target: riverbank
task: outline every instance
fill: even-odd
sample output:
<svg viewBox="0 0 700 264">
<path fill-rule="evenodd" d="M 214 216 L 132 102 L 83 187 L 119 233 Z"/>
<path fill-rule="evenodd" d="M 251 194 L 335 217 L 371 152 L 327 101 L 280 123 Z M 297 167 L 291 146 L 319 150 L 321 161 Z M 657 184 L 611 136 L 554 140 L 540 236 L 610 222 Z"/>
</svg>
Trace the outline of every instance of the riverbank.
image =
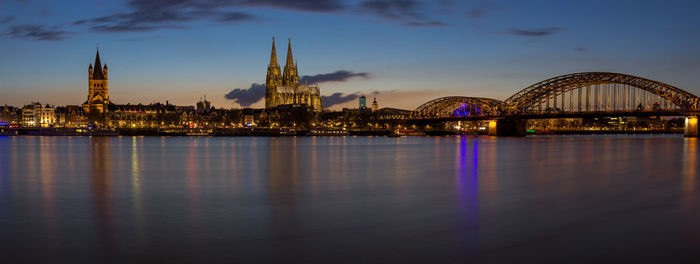
<svg viewBox="0 0 700 264">
<path fill-rule="evenodd" d="M 536 131 L 532 132 L 528 131 L 528 135 L 604 135 L 609 134 L 613 135 L 626 134 L 630 135 L 653 134 L 683 134 L 684 132 L 683 128 L 676 129 L 662 129 L 640 130 L 575 130 L 552 130 Z"/>
<path fill-rule="evenodd" d="M 111 129 L 92 129 L 70 128 L 11 128 L 2 130 L 0 135 L 11 136 L 183 136 L 285 136 L 384 136 L 389 135 L 393 132 L 389 130 L 344 130 L 322 129 L 302 130 L 283 128 L 167 128 L 163 129 L 147 128 L 121 129 L 117 128 Z"/>
<path fill-rule="evenodd" d="M 285 136 L 388 136 L 392 135 L 411 136 L 442 136 L 465 135 L 475 136 L 486 135 L 486 131 L 464 131 L 444 130 L 406 131 L 397 135 L 390 130 L 343 130 L 323 129 L 301 130 L 282 128 L 189 128 L 145 129 L 91 129 L 69 128 L 12 128 L 1 131 L 0 135 L 9 136 L 175 136 L 179 137 L 200 136 L 215 136 L 228 137 L 251 136 L 270 136 L 274 137 Z M 528 131 L 527 135 L 594 135 L 617 134 L 683 134 L 683 129 L 654 129 L 650 130 L 550 130 Z"/>
</svg>

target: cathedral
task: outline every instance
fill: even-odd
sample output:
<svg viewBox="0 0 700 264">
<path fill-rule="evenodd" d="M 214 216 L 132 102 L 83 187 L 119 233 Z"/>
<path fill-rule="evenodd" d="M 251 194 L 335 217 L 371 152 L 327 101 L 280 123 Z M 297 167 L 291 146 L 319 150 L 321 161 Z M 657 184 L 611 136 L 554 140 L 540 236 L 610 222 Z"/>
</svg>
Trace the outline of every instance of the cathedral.
<svg viewBox="0 0 700 264">
<path fill-rule="evenodd" d="M 322 111 L 322 102 L 319 87 L 306 84 L 300 84 L 297 65 L 293 59 L 291 44 L 291 40 L 289 40 L 286 62 L 283 73 L 280 69 L 277 59 L 275 43 L 273 38 L 270 62 L 267 70 L 265 102 L 265 108 L 272 108 L 283 105 L 305 105 L 312 108 L 316 112 Z"/>
<path fill-rule="evenodd" d="M 106 64 L 102 67 L 98 50 L 96 54 L 95 63 L 95 69 L 91 63 L 88 69 L 88 78 L 89 88 L 87 100 L 84 102 L 82 106 L 85 112 L 89 113 L 93 112 L 102 113 L 108 110 L 108 106 L 112 103 L 109 101 L 108 86 L 108 68 Z"/>
</svg>

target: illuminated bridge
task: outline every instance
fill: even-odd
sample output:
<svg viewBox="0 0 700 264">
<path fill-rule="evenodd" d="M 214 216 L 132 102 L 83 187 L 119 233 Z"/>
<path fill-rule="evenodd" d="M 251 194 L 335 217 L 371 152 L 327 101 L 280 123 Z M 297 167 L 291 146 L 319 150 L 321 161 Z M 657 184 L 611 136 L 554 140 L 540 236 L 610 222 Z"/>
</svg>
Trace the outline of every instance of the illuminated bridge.
<svg viewBox="0 0 700 264">
<path fill-rule="evenodd" d="M 518 92 L 504 101 L 488 98 L 451 96 L 432 100 L 416 108 L 408 122 L 414 124 L 423 124 L 450 121 L 492 120 L 489 126 L 489 134 L 507 136 L 525 136 L 525 121 L 529 119 L 600 117 L 629 116 L 686 116 L 686 136 L 698 136 L 697 116 L 700 112 L 700 101 L 698 96 L 664 83 L 625 74 L 602 72 L 585 72 L 559 76 L 536 83 Z"/>
</svg>

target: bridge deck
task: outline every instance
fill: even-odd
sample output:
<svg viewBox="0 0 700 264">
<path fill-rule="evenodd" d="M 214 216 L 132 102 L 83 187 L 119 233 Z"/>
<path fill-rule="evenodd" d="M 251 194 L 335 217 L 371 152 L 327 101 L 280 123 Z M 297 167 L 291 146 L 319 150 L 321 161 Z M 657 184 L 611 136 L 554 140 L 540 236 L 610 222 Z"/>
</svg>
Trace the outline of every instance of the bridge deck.
<svg viewBox="0 0 700 264">
<path fill-rule="evenodd" d="M 437 122 L 460 121 L 467 121 L 490 120 L 504 118 L 533 119 L 571 118 L 585 118 L 608 117 L 641 117 L 664 116 L 681 116 L 698 115 L 700 112 L 694 111 L 686 111 L 679 109 L 665 109 L 663 110 L 628 110 L 606 111 L 572 112 L 529 113 L 509 114 L 491 115 L 479 115 L 463 116 L 441 117 L 435 117 L 413 118 L 408 119 L 409 122 Z"/>
</svg>

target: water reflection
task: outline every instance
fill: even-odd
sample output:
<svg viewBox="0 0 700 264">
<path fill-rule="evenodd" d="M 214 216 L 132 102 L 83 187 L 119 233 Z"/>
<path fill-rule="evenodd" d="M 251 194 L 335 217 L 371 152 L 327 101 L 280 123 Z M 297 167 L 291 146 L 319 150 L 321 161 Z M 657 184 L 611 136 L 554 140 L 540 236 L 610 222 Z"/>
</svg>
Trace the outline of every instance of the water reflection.
<svg viewBox="0 0 700 264">
<path fill-rule="evenodd" d="M 142 144 L 137 137 L 131 137 L 131 176 L 130 180 L 131 190 L 131 195 L 133 222 L 138 238 L 133 243 L 142 246 L 146 239 L 145 224 L 145 218 L 143 205 L 142 188 L 142 176 L 139 155 L 139 145 Z M 164 146 L 162 142 L 161 146 Z"/>
<path fill-rule="evenodd" d="M 104 255 L 110 256 L 114 253 L 115 245 L 114 240 L 113 225 L 115 218 L 113 212 L 113 194 L 112 186 L 113 182 L 112 175 L 114 168 L 111 166 L 112 158 L 111 154 L 112 148 L 111 144 L 113 139 L 108 137 L 92 137 L 90 141 L 91 151 L 91 160 L 89 161 L 91 168 L 89 177 L 92 182 L 92 192 L 94 212 L 94 223 L 99 244 Z"/>
<path fill-rule="evenodd" d="M 465 137 L 213 138 L 164 138 L 134 137 L 104 138 L 22 137 L 0 138 L 0 179 L 0 247 L 4 256 L 34 262 L 137 262 L 143 259 L 152 262 L 366 262 L 372 260 L 388 263 L 399 262 L 567 262 L 572 255 L 593 263 L 611 256 L 610 249 L 632 260 L 642 252 L 658 252 L 677 257 L 679 247 L 700 243 L 700 197 L 697 192 L 699 167 L 697 139 L 661 136 L 616 137 L 599 136 L 593 137 L 537 137 L 519 138 Z"/>
<path fill-rule="evenodd" d="M 692 205 L 692 204 L 696 198 L 697 186 L 696 179 L 698 171 L 698 157 L 697 138 L 684 138 L 683 150 L 684 158 L 682 163 L 683 167 L 683 190 L 685 195 L 684 198 L 684 203 L 688 206 Z"/>
<path fill-rule="evenodd" d="M 457 159 L 455 163 L 456 169 L 456 184 L 460 207 L 461 207 L 464 221 L 463 226 L 464 230 L 461 232 L 465 235 L 462 242 L 465 248 L 472 250 L 478 248 L 478 231 L 479 209 L 478 204 L 479 198 L 479 147 L 477 138 L 467 137 L 461 137 L 456 145 L 457 151 L 455 155 Z M 470 254 L 475 257 L 474 251 Z M 473 262 L 476 258 L 470 258 Z"/>
<path fill-rule="evenodd" d="M 56 148 L 55 142 L 55 138 L 45 137 L 39 137 L 39 158 L 38 163 L 41 188 L 42 202 L 44 217 L 45 227 L 47 230 L 47 234 L 52 240 L 56 239 L 56 235 L 55 225 L 57 220 L 56 217 L 56 212 L 54 192 L 54 180 L 57 159 L 53 156 L 57 152 L 51 148 Z"/>
<path fill-rule="evenodd" d="M 188 143 L 187 158 L 187 192 L 188 200 L 190 204 L 189 208 L 193 211 L 195 216 L 200 206 L 199 203 L 199 175 L 204 167 L 199 164 L 200 159 L 197 154 L 203 154 L 198 151 L 198 141 L 192 140 Z"/>
</svg>

